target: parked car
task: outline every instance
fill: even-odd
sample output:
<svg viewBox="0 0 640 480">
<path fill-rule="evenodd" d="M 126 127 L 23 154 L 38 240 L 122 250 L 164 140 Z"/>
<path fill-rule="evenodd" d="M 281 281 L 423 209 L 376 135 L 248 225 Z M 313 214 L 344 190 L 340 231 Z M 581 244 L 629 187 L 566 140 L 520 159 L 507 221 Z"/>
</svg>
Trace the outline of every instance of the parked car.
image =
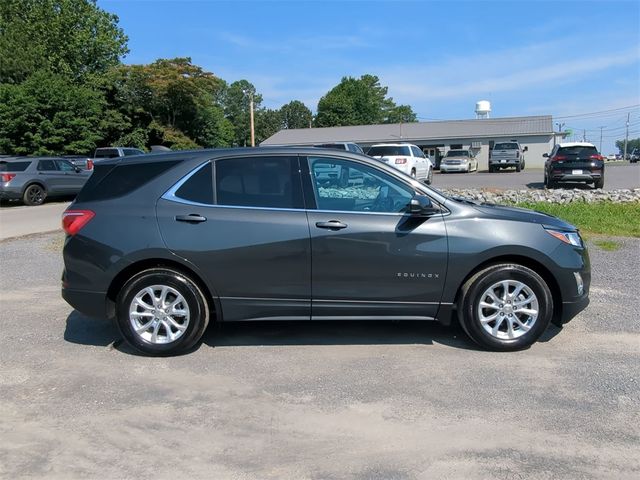
<svg viewBox="0 0 640 480">
<path fill-rule="evenodd" d="M 41 205 L 47 197 L 75 195 L 80 191 L 92 172 L 76 167 L 69 160 L 52 157 L 40 157 L 36 158 L 24 157 L 0 159 L 0 199 L 15 200 L 21 200 L 27 205 Z"/>
<path fill-rule="evenodd" d="M 629 157 L 630 164 L 631 163 L 635 163 L 639 161 L 640 159 L 640 152 L 639 150 L 634 148 Z"/>
<path fill-rule="evenodd" d="M 416 179 L 423 181 L 428 184 L 431 184 L 433 176 L 433 166 L 429 158 L 425 156 L 421 149 L 414 145 L 405 143 L 390 143 L 388 144 L 376 144 L 371 146 L 367 152 L 367 155 L 390 165 L 396 168 L 406 174 Z"/>
<path fill-rule="evenodd" d="M 593 144 L 585 142 L 575 142 L 571 143 L 561 143 L 556 145 L 550 154 L 545 153 L 543 156 L 547 159 L 544 166 L 544 183 L 547 188 L 553 188 L 560 182 L 580 182 L 589 184 L 593 184 L 595 188 L 603 188 L 605 177 L 605 164 L 604 159 Z"/>
<path fill-rule="evenodd" d="M 96 149 L 94 153 L 94 159 L 100 159 L 120 157 L 142 155 L 146 153 L 141 150 L 136 148 L 124 147 L 102 147 Z"/>
<path fill-rule="evenodd" d="M 321 148 L 333 149 L 349 151 L 355 153 L 364 154 L 363 150 L 358 144 L 351 142 L 332 142 L 334 143 L 329 143 L 315 144 L 314 147 Z"/>
<path fill-rule="evenodd" d="M 610 154 L 606 156 L 606 160 L 609 161 L 613 161 L 617 160 L 617 156 L 614 154 Z"/>
<path fill-rule="evenodd" d="M 440 170 L 442 173 L 455 172 L 470 172 L 478 170 L 478 162 L 472 151 L 468 150 L 449 150 L 441 161 L 440 166 Z"/>
<path fill-rule="evenodd" d="M 533 211 L 447 197 L 381 162 L 348 152 L 284 147 L 272 148 L 209 150 L 146 155 L 123 162 L 110 159 L 96 165 L 95 172 L 62 219 L 66 237 L 63 253 L 62 295 L 70 305 L 87 316 L 114 318 L 124 338 L 136 349 L 147 354 L 164 355 L 185 351 L 197 343 L 210 321 L 223 322 L 249 320 L 436 320 L 448 325 L 456 315 L 470 337 L 484 348 L 507 351 L 525 348 L 537 340 L 551 322 L 561 325 L 587 306 L 590 281 L 590 265 L 587 250 L 575 227 L 555 217 Z M 359 172 L 365 181 L 358 184 L 324 186 L 317 178 L 320 165 L 328 163 Z"/>
<path fill-rule="evenodd" d="M 68 160 L 75 166 L 81 168 L 85 170 L 92 170 L 94 165 L 93 158 L 89 157 L 85 155 L 65 155 L 61 157 Z"/>
<path fill-rule="evenodd" d="M 519 172 L 525 168 L 525 157 L 524 153 L 528 151 L 528 147 L 521 147 L 518 141 L 513 140 L 508 142 L 499 142 L 495 143 L 493 148 L 489 153 L 489 172 L 495 172 L 505 168 L 515 168 L 516 172 Z"/>
</svg>

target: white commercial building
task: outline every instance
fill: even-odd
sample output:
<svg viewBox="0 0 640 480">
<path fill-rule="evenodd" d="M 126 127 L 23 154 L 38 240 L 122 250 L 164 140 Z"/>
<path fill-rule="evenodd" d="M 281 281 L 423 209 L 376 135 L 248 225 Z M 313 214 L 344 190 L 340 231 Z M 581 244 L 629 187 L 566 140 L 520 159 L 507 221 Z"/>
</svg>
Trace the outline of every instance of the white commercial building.
<svg viewBox="0 0 640 480">
<path fill-rule="evenodd" d="M 489 152 L 495 143 L 510 140 L 518 141 L 522 147 L 528 147 L 525 157 L 527 167 L 542 167 L 545 160 L 543 154 L 551 151 L 560 134 L 553 131 L 552 115 L 502 118 L 487 118 L 464 120 L 420 122 L 410 123 L 299 129 L 286 129 L 278 132 L 266 140 L 260 145 L 308 145 L 337 142 L 353 142 L 359 144 L 366 151 L 369 146 L 378 143 L 387 143 L 404 142 L 417 145 L 435 161 L 445 154 L 448 150 L 461 148 L 473 150 L 479 162 L 479 169 L 488 169 Z"/>
</svg>

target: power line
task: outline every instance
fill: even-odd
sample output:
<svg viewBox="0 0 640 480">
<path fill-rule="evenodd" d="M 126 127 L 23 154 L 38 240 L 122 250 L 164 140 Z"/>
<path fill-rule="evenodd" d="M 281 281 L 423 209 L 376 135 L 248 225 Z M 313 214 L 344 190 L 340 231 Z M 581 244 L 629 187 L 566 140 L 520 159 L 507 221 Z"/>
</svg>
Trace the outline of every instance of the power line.
<svg viewBox="0 0 640 480">
<path fill-rule="evenodd" d="M 555 119 L 560 119 L 577 118 L 581 117 L 594 116 L 603 114 L 607 114 L 615 112 L 619 112 L 624 110 L 633 109 L 640 107 L 640 104 L 631 105 L 614 109 L 605 110 L 593 112 L 563 116 L 554 116 Z"/>
</svg>

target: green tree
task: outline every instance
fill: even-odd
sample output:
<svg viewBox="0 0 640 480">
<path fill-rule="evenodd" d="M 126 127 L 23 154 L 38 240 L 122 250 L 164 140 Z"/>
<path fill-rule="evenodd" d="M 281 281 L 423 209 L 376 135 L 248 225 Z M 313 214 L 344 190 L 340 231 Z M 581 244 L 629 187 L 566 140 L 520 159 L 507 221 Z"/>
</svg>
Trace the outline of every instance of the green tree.
<svg viewBox="0 0 640 480">
<path fill-rule="evenodd" d="M 85 154 L 93 150 L 103 137 L 105 100 L 101 93 L 88 87 L 74 84 L 61 75 L 43 71 L 35 74 L 20 85 L 0 84 L 0 151 L 12 154 L 52 154 L 56 153 Z"/>
<path fill-rule="evenodd" d="M 631 154 L 631 152 L 635 149 L 636 149 L 640 150 L 640 138 L 637 138 L 633 139 L 629 139 L 627 145 L 627 154 Z M 616 147 L 619 149 L 619 152 L 622 156 L 624 153 L 624 139 L 622 139 L 615 142 Z"/>
<path fill-rule="evenodd" d="M 255 122 L 255 137 L 256 145 L 262 142 L 283 128 L 283 120 L 280 110 L 264 109 L 256 111 Z"/>
<path fill-rule="evenodd" d="M 250 145 L 250 115 L 249 111 L 250 97 L 253 97 L 255 111 L 259 110 L 262 102 L 262 96 L 256 93 L 255 87 L 248 81 L 243 79 L 230 84 L 223 96 L 224 111 L 225 115 L 233 125 L 235 134 L 234 144 L 238 146 L 245 146 Z"/>
<path fill-rule="evenodd" d="M 110 68 L 119 64 L 120 58 L 128 53 L 127 38 L 122 29 L 118 27 L 118 17 L 99 8 L 94 0 L 1 0 L 0 5 L 0 83 L 20 83 L 39 70 L 47 70 L 78 81 L 85 81 L 94 74 L 102 74 Z"/>
<path fill-rule="evenodd" d="M 301 101 L 295 100 L 282 106 L 280 112 L 282 119 L 282 127 L 288 129 L 293 129 L 306 128 L 310 127 L 313 117 L 311 110 L 304 105 Z"/>
<path fill-rule="evenodd" d="M 363 125 L 395 122 L 400 118 L 406 118 L 415 120 L 415 115 L 409 106 L 397 107 L 392 98 L 387 97 L 388 87 L 381 86 L 377 76 L 366 74 L 357 79 L 352 77 L 343 77 L 341 82 L 319 100 L 315 122 L 316 126 L 323 127 L 353 125 Z"/>
<path fill-rule="evenodd" d="M 409 123 L 417 121 L 417 116 L 409 105 L 399 105 L 387 111 L 387 115 L 385 121 L 382 123 Z"/>
</svg>

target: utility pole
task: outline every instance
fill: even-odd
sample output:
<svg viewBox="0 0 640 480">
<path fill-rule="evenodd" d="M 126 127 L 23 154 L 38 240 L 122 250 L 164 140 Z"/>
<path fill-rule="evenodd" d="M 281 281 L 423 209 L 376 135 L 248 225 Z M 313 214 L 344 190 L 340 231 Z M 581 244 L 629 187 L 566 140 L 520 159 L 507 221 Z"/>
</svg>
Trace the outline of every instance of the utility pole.
<svg viewBox="0 0 640 480">
<path fill-rule="evenodd" d="M 586 129 L 583 129 L 583 142 L 586 142 Z"/>
<path fill-rule="evenodd" d="M 629 112 L 627 116 L 626 127 L 626 131 L 624 144 L 624 148 L 623 161 L 627 159 L 628 138 L 629 132 L 629 124 L 630 114 Z"/>
<path fill-rule="evenodd" d="M 254 120 L 254 110 L 253 93 L 249 91 L 250 107 L 250 126 L 251 142 L 251 146 L 255 148 L 255 141 Z"/>
<path fill-rule="evenodd" d="M 564 127 L 565 123 L 555 122 L 556 126 L 558 126 L 558 133 L 561 134 L 562 134 L 562 128 Z M 557 137 L 554 133 L 554 147 L 556 144 L 556 139 Z M 560 141 L 562 141 L 562 137 L 560 134 Z"/>
<path fill-rule="evenodd" d="M 602 154 L 602 147 L 603 129 L 605 127 L 601 126 L 599 127 L 601 131 L 600 135 L 600 139 L 599 150 L 600 154 Z"/>
</svg>

